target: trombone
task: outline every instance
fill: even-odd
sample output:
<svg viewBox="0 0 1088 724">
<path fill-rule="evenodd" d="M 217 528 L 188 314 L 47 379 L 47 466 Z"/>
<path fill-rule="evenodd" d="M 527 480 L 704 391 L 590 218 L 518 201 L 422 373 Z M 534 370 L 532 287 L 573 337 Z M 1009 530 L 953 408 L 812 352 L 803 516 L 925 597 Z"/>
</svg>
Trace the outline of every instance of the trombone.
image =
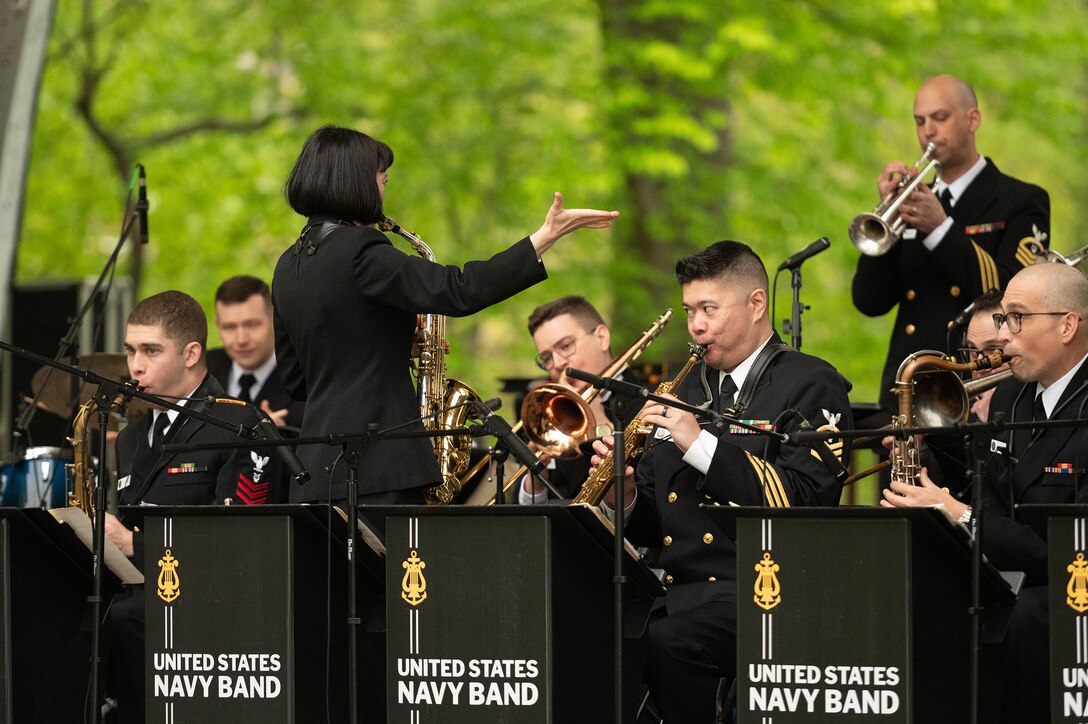
<svg viewBox="0 0 1088 724">
<path fill-rule="evenodd" d="M 538 458 L 546 453 L 554 458 L 571 459 L 581 456 L 579 445 L 596 437 L 597 420 L 589 406 L 601 391 L 591 386 L 580 393 L 565 382 L 565 373 L 558 382 L 545 384 L 528 392 L 521 406 L 521 419 L 511 428 L 516 432 L 524 427 L 528 438 L 539 447 Z M 627 369 L 655 339 L 665 327 L 674 312 L 669 308 L 661 315 L 630 348 L 610 363 L 600 376 L 606 378 L 615 377 Z M 491 456 L 486 455 L 461 477 L 462 483 L 467 483 L 489 463 Z M 504 492 L 527 471 L 527 466 L 521 466 L 515 473 L 506 478 Z M 473 491 L 467 502 L 471 504 L 481 502 Z"/>
<path fill-rule="evenodd" d="M 931 157 L 937 148 L 931 143 L 926 146 L 923 154 L 913 166 L 912 171 L 901 178 L 896 186 L 871 213 L 863 213 L 854 217 L 850 224 L 848 233 L 852 243 L 863 254 L 869 256 L 880 256 L 886 254 L 900 239 L 907 225 L 898 216 L 899 209 L 908 196 L 914 191 L 932 169 L 940 174 L 940 162 Z"/>
</svg>

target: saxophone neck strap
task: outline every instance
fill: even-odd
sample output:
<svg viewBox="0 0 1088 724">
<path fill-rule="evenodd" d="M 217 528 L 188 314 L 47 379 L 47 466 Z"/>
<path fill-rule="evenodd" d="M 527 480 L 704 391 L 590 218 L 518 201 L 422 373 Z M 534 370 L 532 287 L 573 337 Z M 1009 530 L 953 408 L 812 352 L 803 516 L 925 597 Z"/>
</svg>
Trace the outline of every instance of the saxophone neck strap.
<svg viewBox="0 0 1088 724">
<path fill-rule="evenodd" d="M 758 354 L 733 405 L 725 409 L 723 413 L 731 417 L 737 417 L 744 413 L 750 404 L 761 379 L 775 358 L 782 353 L 792 351 L 791 347 L 780 342 L 769 342 Z"/>
</svg>

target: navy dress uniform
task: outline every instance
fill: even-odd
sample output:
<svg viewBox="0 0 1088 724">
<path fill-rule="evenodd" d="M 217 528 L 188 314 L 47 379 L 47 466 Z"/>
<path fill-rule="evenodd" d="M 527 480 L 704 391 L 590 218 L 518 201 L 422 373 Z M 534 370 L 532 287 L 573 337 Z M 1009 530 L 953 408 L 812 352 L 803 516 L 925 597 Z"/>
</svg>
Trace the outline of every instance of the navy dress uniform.
<svg viewBox="0 0 1088 724">
<path fill-rule="evenodd" d="M 659 567 L 663 569 L 667 592 L 651 620 L 647 679 L 659 709 L 677 721 L 708 722 L 713 719 L 713 693 L 720 678 L 735 676 L 737 579 L 735 546 L 700 505 L 734 503 L 751 506 L 837 505 L 842 485 L 811 449 L 784 445 L 775 453 L 769 438 L 738 428 L 722 430 L 706 476 L 683 461 L 679 448 L 653 434 L 635 472 L 639 493 L 627 527 L 628 538 L 637 545 L 660 546 Z M 816 427 L 848 428 L 852 425 L 848 397 L 849 383 L 826 361 L 789 349 L 774 358 L 754 388 L 751 402 L 739 418 L 752 425 L 770 428 L 783 410 L 796 409 Z M 700 378 L 705 373 L 711 387 L 717 388 L 718 371 L 699 364 L 675 391 L 680 400 L 697 405 L 708 401 Z"/>
<path fill-rule="evenodd" d="M 927 250 L 921 242 L 922 234 L 908 227 L 902 240 L 882 257 L 860 256 L 851 288 L 855 307 L 867 316 L 882 316 L 899 304 L 881 380 L 880 405 L 890 411 L 897 410 L 895 395 L 891 392 L 899 365 L 910 354 L 924 349 L 947 351 L 950 321 L 977 296 L 993 288 L 1004 289 L 1011 277 L 1022 268 L 1034 263 L 1031 242 L 1046 245 L 1050 227 L 1050 204 L 1046 190 L 1003 174 L 988 157 L 987 163 L 950 210 L 953 224 L 933 251 Z"/>
</svg>

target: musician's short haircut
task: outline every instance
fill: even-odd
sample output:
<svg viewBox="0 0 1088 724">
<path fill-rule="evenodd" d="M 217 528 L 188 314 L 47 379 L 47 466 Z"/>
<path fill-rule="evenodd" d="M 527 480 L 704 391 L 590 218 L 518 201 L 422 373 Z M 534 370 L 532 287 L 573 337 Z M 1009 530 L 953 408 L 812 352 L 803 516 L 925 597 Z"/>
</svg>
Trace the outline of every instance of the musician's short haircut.
<svg viewBox="0 0 1088 724">
<path fill-rule="evenodd" d="M 697 280 L 724 279 L 722 280 L 745 280 L 750 282 L 756 287 L 768 290 L 768 278 L 766 270 L 760 258 L 748 245 L 733 240 L 723 240 L 715 243 L 695 254 L 680 259 L 676 264 L 675 274 L 681 286 Z"/>
<path fill-rule="evenodd" d="M 269 286 L 264 280 L 250 275 L 239 275 L 230 278 L 221 283 L 216 292 L 215 302 L 227 305 L 243 303 L 253 296 L 258 294 L 263 297 L 267 304 L 271 306 L 271 294 Z"/>
<path fill-rule="evenodd" d="M 138 303 L 129 314 L 127 320 L 128 325 L 153 326 L 161 327 L 164 334 L 176 344 L 179 349 L 194 341 L 201 345 L 202 355 L 207 346 L 207 322 L 205 313 L 199 303 L 192 297 L 180 291 L 165 291 L 147 298 Z"/>
<path fill-rule="evenodd" d="M 997 289 L 991 289 L 975 298 L 973 301 L 972 315 L 982 313 L 992 314 L 1001 311 L 1002 292 Z"/>
<path fill-rule="evenodd" d="M 540 306 L 533 310 L 528 319 L 528 330 L 531 336 L 543 324 L 563 314 L 568 314 L 586 325 L 587 329 L 593 329 L 606 323 L 595 307 L 585 298 L 579 295 L 569 295 L 557 299 Z"/>
</svg>

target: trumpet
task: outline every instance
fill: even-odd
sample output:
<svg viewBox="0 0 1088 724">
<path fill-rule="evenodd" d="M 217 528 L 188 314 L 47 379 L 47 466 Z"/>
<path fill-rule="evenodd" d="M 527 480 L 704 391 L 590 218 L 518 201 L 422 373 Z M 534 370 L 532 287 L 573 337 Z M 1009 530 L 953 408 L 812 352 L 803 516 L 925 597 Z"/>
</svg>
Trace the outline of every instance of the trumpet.
<svg viewBox="0 0 1088 724">
<path fill-rule="evenodd" d="M 900 240 L 906 225 L 898 215 L 900 207 L 906 199 L 932 170 L 940 174 L 940 162 L 931 157 L 937 148 L 931 143 L 926 146 L 923 154 L 912 167 L 912 172 L 904 175 L 895 187 L 872 212 L 859 214 L 851 221 L 848 232 L 851 241 L 862 254 L 869 256 L 880 256 L 885 254 Z"/>
</svg>

